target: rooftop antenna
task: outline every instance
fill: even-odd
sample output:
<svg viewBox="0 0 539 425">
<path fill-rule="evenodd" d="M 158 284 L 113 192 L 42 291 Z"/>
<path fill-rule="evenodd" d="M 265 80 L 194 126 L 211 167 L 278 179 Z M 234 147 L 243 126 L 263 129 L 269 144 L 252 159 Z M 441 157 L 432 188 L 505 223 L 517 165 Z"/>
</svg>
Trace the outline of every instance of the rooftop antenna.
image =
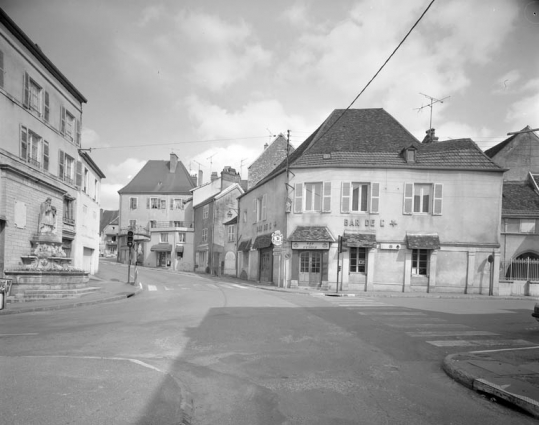
<svg viewBox="0 0 539 425">
<path fill-rule="evenodd" d="M 441 99 L 438 99 L 427 95 L 422 93 L 418 93 L 426 97 L 430 100 L 430 103 L 426 105 L 419 108 L 414 108 L 419 111 L 418 112 L 427 107 L 431 108 L 430 109 L 430 116 L 429 129 L 432 129 L 432 115 L 433 105 L 436 103 L 443 103 L 443 101 L 451 97 L 449 96 L 445 97 Z"/>
<path fill-rule="evenodd" d="M 274 137 L 276 137 L 273 133 L 272 131 L 267 128 L 265 129 L 267 130 L 269 134 L 269 138 L 268 142 L 271 143 L 271 139 Z"/>
<path fill-rule="evenodd" d="M 212 171 L 212 161 L 213 155 L 214 157 L 217 153 L 217 152 L 215 153 L 209 157 L 205 159 L 209 159 L 210 161 L 210 174 Z"/>
</svg>

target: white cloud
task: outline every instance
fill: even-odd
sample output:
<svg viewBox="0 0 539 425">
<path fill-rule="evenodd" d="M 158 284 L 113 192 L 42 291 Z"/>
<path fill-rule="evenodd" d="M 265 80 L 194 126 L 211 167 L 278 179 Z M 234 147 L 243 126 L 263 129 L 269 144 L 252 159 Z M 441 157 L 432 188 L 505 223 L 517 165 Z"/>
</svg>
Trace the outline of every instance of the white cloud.
<svg viewBox="0 0 539 425">
<path fill-rule="evenodd" d="M 158 19 L 162 16 L 165 11 L 164 7 L 161 5 L 157 6 L 153 5 L 147 7 L 142 10 L 139 22 L 139 26 L 143 27 L 148 25 L 149 23 Z"/>
<path fill-rule="evenodd" d="M 517 131 L 529 125 L 533 128 L 539 128 L 539 79 L 529 81 L 522 87 L 521 92 L 525 94 L 520 99 L 511 105 L 507 114 L 506 119 L 511 125 L 511 131 Z"/>
<path fill-rule="evenodd" d="M 119 210 L 119 198 L 118 191 L 125 185 L 117 184 L 111 184 L 103 182 L 101 185 L 100 196 L 100 207 L 105 210 Z"/>
</svg>

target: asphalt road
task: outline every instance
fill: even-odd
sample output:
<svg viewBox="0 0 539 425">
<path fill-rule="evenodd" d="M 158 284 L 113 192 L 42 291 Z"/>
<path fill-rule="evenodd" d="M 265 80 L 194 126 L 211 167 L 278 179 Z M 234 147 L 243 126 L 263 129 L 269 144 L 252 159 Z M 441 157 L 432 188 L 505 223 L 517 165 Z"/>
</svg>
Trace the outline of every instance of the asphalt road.
<svg viewBox="0 0 539 425">
<path fill-rule="evenodd" d="M 187 423 L 180 410 L 189 409 L 189 423 L 226 425 L 323 424 L 533 424 L 536 420 L 484 398 L 452 381 L 440 368 L 446 354 L 471 350 L 519 347 L 539 344 L 539 325 L 530 315 L 534 301 L 379 298 L 358 299 L 314 296 L 259 290 L 246 284 L 226 282 L 197 276 L 140 268 L 138 278 L 145 290 L 139 295 L 122 301 L 64 310 L 0 316 L 0 424 L 170 424 Z M 125 266 L 103 261 L 100 276 L 125 282 L 128 271 Z"/>
</svg>

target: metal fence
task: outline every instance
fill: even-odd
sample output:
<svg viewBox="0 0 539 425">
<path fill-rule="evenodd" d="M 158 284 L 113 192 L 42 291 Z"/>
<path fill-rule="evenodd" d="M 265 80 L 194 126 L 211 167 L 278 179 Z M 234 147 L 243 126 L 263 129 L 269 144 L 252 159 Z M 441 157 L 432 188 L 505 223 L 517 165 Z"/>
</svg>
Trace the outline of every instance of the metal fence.
<svg viewBox="0 0 539 425">
<path fill-rule="evenodd" d="M 525 258 L 527 259 L 514 259 L 506 261 L 502 261 L 500 264 L 500 279 L 509 280 L 539 281 L 539 259 Z"/>
</svg>

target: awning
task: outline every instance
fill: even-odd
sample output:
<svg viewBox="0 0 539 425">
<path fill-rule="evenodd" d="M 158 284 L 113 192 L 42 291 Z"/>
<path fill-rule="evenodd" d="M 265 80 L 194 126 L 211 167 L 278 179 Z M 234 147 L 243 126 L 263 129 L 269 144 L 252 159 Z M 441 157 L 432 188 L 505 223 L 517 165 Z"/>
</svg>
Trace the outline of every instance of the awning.
<svg viewBox="0 0 539 425">
<path fill-rule="evenodd" d="M 249 251 L 251 247 L 251 239 L 248 240 L 240 242 L 238 249 L 238 251 Z"/>
<path fill-rule="evenodd" d="M 319 226 L 298 226 L 289 238 L 290 241 L 299 242 L 335 242 L 334 238 L 327 227 Z"/>
<path fill-rule="evenodd" d="M 184 251 L 184 246 L 182 245 L 177 244 L 175 249 L 176 251 L 176 253 L 183 253 Z"/>
<path fill-rule="evenodd" d="M 252 248 L 255 249 L 261 249 L 269 247 L 272 245 L 271 236 L 270 234 L 265 234 L 267 235 L 262 235 L 257 237 L 254 242 Z"/>
<path fill-rule="evenodd" d="M 344 240 L 344 245 L 348 247 L 355 247 L 376 248 L 376 233 L 350 233 L 345 231 L 344 234 L 345 242 Z"/>
<path fill-rule="evenodd" d="M 440 242 L 439 237 L 437 233 L 428 234 L 424 233 L 420 233 L 416 234 L 406 234 L 407 244 L 408 249 L 440 249 Z"/>
<path fill-rule="evenodd" d="M 172 250 L 172 245 L 168 243 L 160 243 L 153 245 L 150 250 L 156 252 L 171 252 Z"/>
</svg>

